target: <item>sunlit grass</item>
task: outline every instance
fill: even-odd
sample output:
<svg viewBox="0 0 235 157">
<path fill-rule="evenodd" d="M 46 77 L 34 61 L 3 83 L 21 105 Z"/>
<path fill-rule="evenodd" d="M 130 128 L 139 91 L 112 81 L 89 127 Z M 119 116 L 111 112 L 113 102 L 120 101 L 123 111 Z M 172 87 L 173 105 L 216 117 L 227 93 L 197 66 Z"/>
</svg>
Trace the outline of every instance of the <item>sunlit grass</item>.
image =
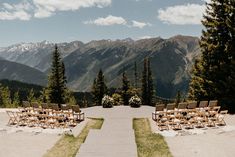
<svg viewBox="0 0 235 157">
<path fill-rule="evenodd" d="M 133 127 L 135 131 L 135 137 L 137 146 L 138 156 L 139 157 L 172 157 L 166 142 L 165 143 L 164 137 L 159 134 L 153 133 L 152 134 L 151 129 L 149 121 L 147 118 L 134 118 L 133 121 Z"/>
<path fill-rule="evenodd" d="M 63 135 L 59 141 L 43 156 L 46 157 L 75 157 L 80 147 L 85 141 L 90 129 L 100 129 L 102 126 L 104 120 L 100 118 L 101 119 L 96 119 L 92 118 L 87 124 L 80 134 L 76 137 L 75 137 L 72 135 Z"/>
</svg>

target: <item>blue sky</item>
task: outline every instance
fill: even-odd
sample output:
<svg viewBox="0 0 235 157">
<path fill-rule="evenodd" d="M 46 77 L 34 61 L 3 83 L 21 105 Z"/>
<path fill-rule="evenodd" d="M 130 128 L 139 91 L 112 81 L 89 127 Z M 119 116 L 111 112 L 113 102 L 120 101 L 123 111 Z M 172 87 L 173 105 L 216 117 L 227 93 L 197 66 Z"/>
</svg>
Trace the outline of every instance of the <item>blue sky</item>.
<svg viewBox="0 0 235 157">
<path fill-rule="evenodd" d="M 201 35 L 202 26 L 200 22 L 203 13 L 205 9 L 205 0 L 0 0 L 0 47 L 2 47 L 21 42 L 37 42 L 45 40 L 53 42 L 67 42 L 75 40 L 86 42 L 93 40 L 106 39 L 123 39 L 129 37 L 135 39 L 154 37 L 160 36 L 164 38 L 168 38 L 172 36 L 180 34 L 184 35 L 199 36 Z"/>
</svg>

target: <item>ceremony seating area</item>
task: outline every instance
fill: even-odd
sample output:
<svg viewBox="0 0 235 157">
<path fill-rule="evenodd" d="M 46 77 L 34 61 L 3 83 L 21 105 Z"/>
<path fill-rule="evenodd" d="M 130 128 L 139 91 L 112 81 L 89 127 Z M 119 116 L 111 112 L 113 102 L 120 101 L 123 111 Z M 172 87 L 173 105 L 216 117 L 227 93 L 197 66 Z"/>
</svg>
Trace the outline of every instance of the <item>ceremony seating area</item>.
<svg viewBox="0 0 235 157">
<path fill-rule="evenodd" d="M 227 125 L 226 124 L 224 119 L 225 115 L 229 112 L 226 110 L 220 111 L 221 106 L 218 106 L 218 101 L 216 100 L 212 100 L 210 101 L 200 101 L 199 104 L 195 101 L 191 102 L 183 102 L 178 104 L 178 106 L 174 103 L 169 104 L 165 105 L 166 104 L 161 104 L 156 106 L 155 112 L 152 113 L 152 119 L 157 122 L 156 123 L 160 131 L 172 129 L 174 130 L 189 129 L 198 128 L 211 127 Z"/>
<path fill-rule="evenodd" d="M 6 111 L 9 117 L 8 125 L 27 126 L 32 127 L 53 128 L 62 128 L 75 127 L 79 122 L 83 121 L 85 117 L 83 111 L 82 113 L 78 105 L 74 106 L 70 106 L 65 104 L 62 104 L 60 109 L 58 104 L 46 103 L 38 104 L 40 103 L 34 102 L 30 103 L 26 101 L 23 101 L 23 107 L 18 109 L 18 111 Z"/>
</svg>

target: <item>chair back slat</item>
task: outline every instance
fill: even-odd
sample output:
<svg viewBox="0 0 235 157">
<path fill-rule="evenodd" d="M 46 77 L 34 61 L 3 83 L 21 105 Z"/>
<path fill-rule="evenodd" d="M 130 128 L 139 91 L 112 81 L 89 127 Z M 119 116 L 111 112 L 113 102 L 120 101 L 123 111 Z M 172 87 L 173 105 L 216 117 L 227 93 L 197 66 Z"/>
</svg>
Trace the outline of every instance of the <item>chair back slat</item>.
<svg viewBox="0 0 235 157">
<path fill-rule="evenodd" d="M 59 105 L 57 104 L 52 104 L 54 103 L 50 104 L 49 103 L 49 108 L 53 110 L 57 111 L 61 110 L 59 108 Z"/>
<path fill-rule="evenodd" d="M 197 106 L 197 101 L 191 101 L 193 102 L 189 102 L 187 108 L 190 109 L 195 109 Z"/>
<path fill-rule="evenodd" d="M 71 108 L 72 107 L 66 104 L 62 104 L 61 107 L 61 109 L 65 111 L 66 110 L 70 110 Z"/>
<path fill-rule="evenodd" d="M 218 100 L 211 100 L 210 102 L 209 100 L 209 104 L 208 107 L 214 107 L 218 105 Z"/>
<path fill-rule="evenodd" d="M 169 110 L 174 110 L 175 108 L 175 103 L 169 103 L 171 104 L 167 104 L 166 109 Z"/>
<path fill-rule="evenodd" d="M 23 101 L 22 104 L 23 102 L 23 107 L 26 108 L 31 107 L 29 102 L 27 101 Z"/>
<path fill-rule="evenodd" d="M 200 101 L 199 106 L 199 108 L 204 108 L 208 106 L 208 101 Z"/>
<path fill-rule="evenodd" d="M 165 107 L 165 105 L 163 104 L 158 104 L 160 105 L 156 105 L 155 111 L 163 111 Z"/>
<path fill-rule="evenodd" d="M 77 113 L 81 112 L 79 105 L 73 105 L 72 108 L 73 112 Z"/>
<path fill-rule="evenodd" d="M 178 109 L 186 109 L 186 108 L 188 104 L 187 102 L 183 102 L 178 104 Z"/>
<path fill-rule="evenodd" d="M 49 109 L 49 107 L 47 103 L 42 103 L 41 105 L 42 109 Z"/>
<path fill-rule="evenodd" d="M 39 108 L 39 104 L 36 102 L 32 102 L 31 105 L 33 108 Z"/>
</svg>

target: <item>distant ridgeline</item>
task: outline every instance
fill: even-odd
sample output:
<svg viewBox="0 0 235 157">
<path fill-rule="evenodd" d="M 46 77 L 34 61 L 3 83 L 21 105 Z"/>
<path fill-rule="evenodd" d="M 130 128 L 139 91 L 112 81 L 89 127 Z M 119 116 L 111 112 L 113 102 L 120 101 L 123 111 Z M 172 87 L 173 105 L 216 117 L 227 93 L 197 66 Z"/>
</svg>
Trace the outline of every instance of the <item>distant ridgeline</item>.
<svg viewBox="0 0 235 157">
<path fill-rule="evenodd" d="M 19 97 L 21 102 L 22 101 L 27 100 L 27 98 L 31 90 L 33 89 L 35 97 L 38 98 L 39 98 L 44 87 L 42 86 L 20 82 L 19 81 L 9 80 L 3 79 L 5 80 L 0 80 L 0 86 L 4 87 L 8 87 L 10 92 L 11 98 L 12 99 L 13 99 L 14 93 L 19 92 Z M 83 107 L 83 101 L 87 101 L 88 105 L 88 106 L 92 106 L 92 97 L 91 93 L 87 92 L 74 92 L 73 94 L 77 101 L 80 106 Z"/>
</svg>

